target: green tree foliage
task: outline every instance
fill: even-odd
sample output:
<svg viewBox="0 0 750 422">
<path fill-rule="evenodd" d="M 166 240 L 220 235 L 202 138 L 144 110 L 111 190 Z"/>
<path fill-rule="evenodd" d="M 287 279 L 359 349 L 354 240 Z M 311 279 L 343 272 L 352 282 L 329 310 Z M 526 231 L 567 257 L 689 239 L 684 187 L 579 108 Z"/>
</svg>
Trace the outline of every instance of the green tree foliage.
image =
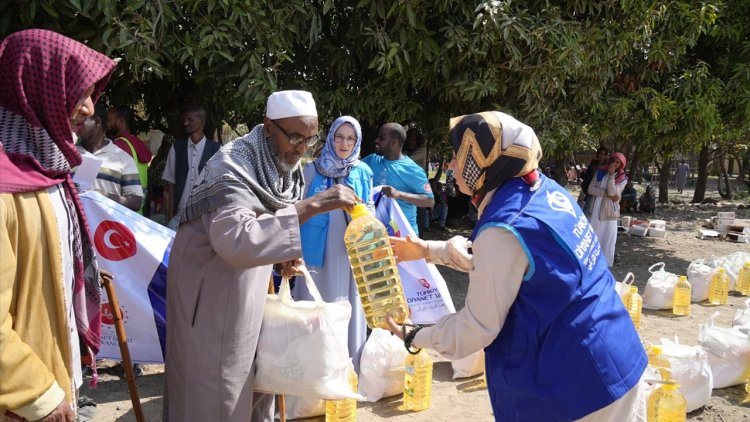
<svg viewBox="0 0 750 422">
<path fill-rule="evenodd" d="M 748 0 L 658 1 L 620 0 L 515 1 L 403 0 L 398 2 L 313 0 L 266 1 L 236 0 L 27 0 L 0 4 L 0 35 L 28 27 L 47 27 L 83 41 L 121 61 L 108 93 L 111 102 L 142 105 L 149 126 L 175 130 L 170 121 L 186 102 L 204 102 L 216 118 L 233 126 L 260 122 L 266 96 L 275 89 L 309 89 L 316 95 L 323 124 L 344 113 L 358 117 L 370 137 L 378 124 L 387 121 L 413 122 L 424 130 L 433 150 L 446 150 L 448 117 L 489 109 L 505 110 L 536 128 L 548 156 L 565 160 L 571 151 L 604 143 L 636 150 L 643 161 L 665 161 L 677 151 L 698 151 L 711 133 L 747 124 L 750 107 L 750 48 L 747 44 Z"/>
</svg>

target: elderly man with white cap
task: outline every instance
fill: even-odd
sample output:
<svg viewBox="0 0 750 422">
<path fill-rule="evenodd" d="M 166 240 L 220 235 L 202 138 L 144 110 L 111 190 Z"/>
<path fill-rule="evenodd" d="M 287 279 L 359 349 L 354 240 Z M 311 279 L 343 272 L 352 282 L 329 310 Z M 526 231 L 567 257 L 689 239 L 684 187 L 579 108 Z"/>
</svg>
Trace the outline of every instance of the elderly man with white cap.
<svg viewBox="0 0 750 422">
<path fill-rule="evenodd" d="M 272 264 L 285 263 L 286 270 L 302 256 L 299 225 L 316 214 L 353 206 L 358 199 L 351 189 L 339 185 L 301 201 L 304 183 L 299 160 L 307 148 L 318 141 L 318 118 L 314 100 L 308 91 L 281 91 L 269 95 L 265 121 L 252 129 L 250 133 L 226 145 L 208 161 L 179 217 L 180 223 L 169 260 L 167 299 L 167 317 L 166 372 L 164 402 L 164 421 L 251 421 L 272 420 L 273 396 L 253 393 L 254 371 L 253 365 Z"/>
</svg>

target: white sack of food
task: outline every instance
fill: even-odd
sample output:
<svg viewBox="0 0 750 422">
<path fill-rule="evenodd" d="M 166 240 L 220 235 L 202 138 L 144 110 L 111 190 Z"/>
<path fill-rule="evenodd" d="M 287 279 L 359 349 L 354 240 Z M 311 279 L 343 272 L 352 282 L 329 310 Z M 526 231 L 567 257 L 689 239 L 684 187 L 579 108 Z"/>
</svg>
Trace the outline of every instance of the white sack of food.
<svg viewBox="0 0 750 422">
<path fill-rule="evenodd" d="M 622 282 L 615 282 L 615 289 L 621 299 L 623 298 L 633 284 L 635 279 L 633 272 L 628 272 Z"/>
<path fill-rule="evenodd" d="M 672 273 L 665 271 L 663 261 L 653 265 L 648 269 L 651 275 L 642 294 L 643 304 L 643 308 L 655 310 L 669 309 L 673 309 L 673 302 L 674 288 L 678 280 L 678 276 Z"/>
<path fill-rule="evenodd" d="M 669 339 L 661 338 L 662 353 L 669 362 L 673 379 L 680 385 L 679 390 L 687 400 L 687 411 L 690 412 L 706 405 L 711 398 L 713 386 L 713 379 L 706 351 L 700 346 L 689 346 L 680 344 L 676 336 L 674 341 Z"/>
<path fill-rule="evenodd" d="M 709 299 L 708 298 L 708 290 L 711 279 L 715 271 L 715 268 L 705 264 L 703 260 L 692 261 L 687 270 L 687 277 L 691 287 L 691 300 L 697 302 Z"/>
<path fill-rule="evenodd" d="M 745 333 L 750 335 L 750 299 L 746 299 L 745 304 L 745 309 L 738 310 L 733 318 L 732 327 L 736 328 Z"/>
<path fill-rule="evenodd" d="M 282 280 L 278 295 L 267 295 L 256 356 L 255 390 L 266 393 L 293 395 L 331 400 L 350 398 L 361 400 L 361 396 L 352 390 L 348 378 L 350 363 L 347 344 L 348 326 L 352 308 L 347 300 L 331 303 L 324 303 L 308 271 L 302 266 L 305 282 L 314 301 L 294 301 L 291 296 L 288 279 Z"/>
<path fill-rule="evenodd" d="M 382 398 L 402 393 L 404 385 L 404 364 L 407 354 L 403 341 L 386 330 L 375 328 L 365 344 L 360 360 L 360 369 L 358 389 L 359 393 L 364 396 L 366 401 L 375 402 Z"/>
<path fill-rule="evenodd" d="M 700 325 L 699 342 L 708 355 L 708 361 L 713 377 L 713 388 L 723 388 L 743 384 L 746 367 L 750 359 L 750 337 L 736 328 L 716 327 L 715 318 L 720 314 L 716 311 L 705 323 Z"/>
<path fill-rule="evenodd" d="M 453 370 L 453 379 L 465 378 L 484 373 L 485 369 L 485 357 L 484 350 L 480 350 L 462 358 L 450 362 Z"/>
</svg>

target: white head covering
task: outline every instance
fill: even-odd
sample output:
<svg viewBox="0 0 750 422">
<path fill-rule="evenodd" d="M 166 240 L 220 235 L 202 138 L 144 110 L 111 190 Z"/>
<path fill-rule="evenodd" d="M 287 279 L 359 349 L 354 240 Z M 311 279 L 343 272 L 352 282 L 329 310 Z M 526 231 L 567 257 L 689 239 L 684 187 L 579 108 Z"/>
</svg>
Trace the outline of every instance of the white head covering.
<svg viewBox="0 0 750 422">
<path fill-rule="evenodd" d="M 266 117 L 272 120 L 280 119 L 289 117 L 306 116 L 317 116 L 316 104 L 310 92 L 298 90 L 287 90 L 272 93 L 268 98 L 267 102 Z"/>
</svg>

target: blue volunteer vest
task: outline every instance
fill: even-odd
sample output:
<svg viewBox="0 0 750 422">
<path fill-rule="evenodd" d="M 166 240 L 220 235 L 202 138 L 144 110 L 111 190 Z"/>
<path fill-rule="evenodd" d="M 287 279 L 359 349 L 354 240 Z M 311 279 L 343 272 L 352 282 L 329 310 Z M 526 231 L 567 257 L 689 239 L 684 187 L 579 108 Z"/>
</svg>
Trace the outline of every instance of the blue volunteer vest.
<svg viewBox="0 0 750 422">
<path fill-rule="evenodd" d="M 329 212 L 313 216 L 300 226 L 300 231 L 303 256 L 306 265 L 323 267 L 326 241 L 328 232 Z M 370 201 L 372 178 L 372 172 L 366 164 L 361 162 L 351 169 L 347 177 L 343 179 L 342 183 L 352 188 L 357 195 L 366 203 Z M 335 184 L 335 180 L 315 172 L 315 175 L 309 185 L 305 198 L 310 197 L 331 187 Z M 342 210 L 334 210 L 333 212 L 346 212 Z"/>
<path fill-rule="evenodd" d="M 614 279 L 601 252 L 601 247 L 587 219 L 570 195 L 552 180 L 540 175 L 540 185 L 534 192 L 523 179 L 515 178 L 507 182 L 497 190 L 476 226 L 472 240 L 488 227 L 503 227 L 517 237 L 529 260 L 529 267 L 499 336 L 485 349 L 488 388 L 495 417 L 497 421 L 560 421 L 575 420 L 613 403 L 637 384 L 647 364 L 647 358 L 637 333 L 614 287 Z"/>
</svg>

